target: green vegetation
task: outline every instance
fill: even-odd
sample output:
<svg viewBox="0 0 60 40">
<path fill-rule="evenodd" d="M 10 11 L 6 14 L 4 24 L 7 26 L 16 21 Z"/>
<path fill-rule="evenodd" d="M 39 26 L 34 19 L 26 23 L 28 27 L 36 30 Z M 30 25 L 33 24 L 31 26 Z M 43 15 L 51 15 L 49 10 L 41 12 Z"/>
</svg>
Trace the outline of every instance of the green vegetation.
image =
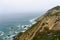
<svg viewBox="0 0 60 40">
<path fill-rule="evenodd" d="M 34 40 L 60 40 L 60 30 L 58 31 L 49 30 L 48 32 L 42 32 L 36 35 L 33 39 Z"/>
<path fill-rule="evenodd" d="M 60 6 L 56 6 L 58 7 L 51 8 L 53 9 L 60 10 Z"/>
<path fill-rule="evenodd" d="M 18 33 L 17 37 L 21 36 L 23 33 L 24 32 L 19 32 L 21 33 Z"/>
<path fill-rule="evenodd" d="M 60 15 L 60 12 L 56 12 L 57 13 L 53 14 L 57 16 Z"/>
</svg>

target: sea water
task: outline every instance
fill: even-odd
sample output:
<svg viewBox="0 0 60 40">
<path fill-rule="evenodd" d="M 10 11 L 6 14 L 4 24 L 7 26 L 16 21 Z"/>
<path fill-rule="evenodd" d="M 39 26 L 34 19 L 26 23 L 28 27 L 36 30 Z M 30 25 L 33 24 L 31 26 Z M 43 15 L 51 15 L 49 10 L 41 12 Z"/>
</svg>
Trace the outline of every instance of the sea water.
<svg viewBox="0 0 60 40">
<path fill-rule="evenodd" d="M 39 15 L 34 15 L 32 16 L 28 15 L 30 16 L 25 15 L 28 17 L 22 19 L 21 17 L 21 21 L 19 18 L 20 21 L 6 21 L 0 22 L 0 40 L 13 40 L 13 36 L 14 36 L 20 32 L 24 32 L 25 31 L 24 28 L 21 27 L 25 25 L 31 26 L 34 20 L 34 18 L 35 18 Z M 17 18 L 17 20 L 18 20 L 18 19 Z"/>
</svg>

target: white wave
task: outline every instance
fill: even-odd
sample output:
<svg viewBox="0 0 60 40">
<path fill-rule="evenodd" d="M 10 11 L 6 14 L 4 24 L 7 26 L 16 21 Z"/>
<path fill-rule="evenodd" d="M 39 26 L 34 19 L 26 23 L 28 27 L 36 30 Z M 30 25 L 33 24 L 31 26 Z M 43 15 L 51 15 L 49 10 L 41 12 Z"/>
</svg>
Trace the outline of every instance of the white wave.
<svg viewBox="0 0 60 40">
<path fill-rule="evenodd" d="M 13 40 L 13 37 L 16 35 L 12 35 L 9 37 L 7 36 L 3 37 L 3 40 Z"/>
<path fill-rule="evenodd" d="M 12 38 L 16 35 L 11 35 L 10 38 Z"/>
<path fill-rule="evenodd" d="M 35 22 L 31 23 L 33 24 L 37 23 Z"/>
<path fill-rule="evenodd" d="M 34 22 L 35 19 L 32 19 L 28 21 L 32 22 L 30 23 Z"/>
<path fill-rule="evenodd" d="M 2 31 L 0 31 L 0 36 L 3 36 L 4 34 L 4 32 Z"/>
<path fill-rule="evenodd" d="M 15 31 L 15 34 L 18 34 L 20 32 Z"/>
<path fill-rule="evenodd" d="M 24 30 L 20 32 L 25 32 L 25 30 Z"/>
<path fill-rule="evenodd" d="M 39 17 L 35 17 L 37 18 L 34 18 L 28 21 L 32 23 L 37 21 L 34 21 Z"/>
<path fill-rule="evenodd" d="M 7 35 L 2 38 L 4 40 L 13 40 L 13 37 L 17 34 L 12 34 L 14 35 L 8 35 L 10 36 Z"/>
<path fill-rule="evenodd" d="M 36 18 L 29 20 L 32 24 L 32 25 L 36 23 L 36 21 L 35 21 L 38 17 L 37 16 Z"/>
<path fill-rule="evenodd" d="M 2 38 L 4 39 L 2 40 L 6 40 L 10 37 L 6 36 Z"/>
</svg>

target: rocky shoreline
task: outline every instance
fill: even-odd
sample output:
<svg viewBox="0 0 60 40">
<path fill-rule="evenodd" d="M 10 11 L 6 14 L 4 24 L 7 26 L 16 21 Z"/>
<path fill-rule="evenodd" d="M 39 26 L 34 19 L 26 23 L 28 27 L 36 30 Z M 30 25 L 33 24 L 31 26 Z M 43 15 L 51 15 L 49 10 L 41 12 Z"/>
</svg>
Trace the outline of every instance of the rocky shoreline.
<svg viewBox="0 0 60 40">
<path fill-rule="evenodd" d="M 60 6 L 57 6 L 47 11 L 44 15 L 38 18 L 38 19 L 36 20 L 37 22 L 33 25 L 27 30 L 25 32 L 17 34 L 14 38 L 15 38 L 15 40 L 44 40 L 44 37 L 46 40 L 55 40 L 56 39 L 56 40 L 58 39 L 59 40 L 60 39 Z M 47 37 L 47 35 L 50 35 L 52 37 L 46 38 Z M 53 35 L 55 33 L 55 36 Z M 43 33 L 41 34 L 41 33 Z M 52 35 L 52 36 L 51 35 Z M 59 35 L 59 36 L 58 35 Z M 55 37 L 56 37 L 56 38 Z M 58 38 L 57 38 L 58 37 Z M 52 39 L 51 39 L 52 38 Z"/>
</svg>

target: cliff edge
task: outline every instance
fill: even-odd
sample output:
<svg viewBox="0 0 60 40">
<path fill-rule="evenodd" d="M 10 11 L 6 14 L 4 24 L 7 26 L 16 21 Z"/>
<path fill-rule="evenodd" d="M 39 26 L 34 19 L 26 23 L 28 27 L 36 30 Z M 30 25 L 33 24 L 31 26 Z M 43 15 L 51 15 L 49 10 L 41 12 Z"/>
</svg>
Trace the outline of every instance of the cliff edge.
<svg viewBox="0 0 60 40">
<path fill-rule="evenodd" d="M 27 32 L 17 34 L 14 39 L 17 40 L 60 40 L 60 6 L 57 6 L 49 10 L 43 15 L 41 17 L 37 18 L 36 22 L 38 22 L 36 24 L 32 25 L 33 26 L 26 31 Z"/>
</svg>

